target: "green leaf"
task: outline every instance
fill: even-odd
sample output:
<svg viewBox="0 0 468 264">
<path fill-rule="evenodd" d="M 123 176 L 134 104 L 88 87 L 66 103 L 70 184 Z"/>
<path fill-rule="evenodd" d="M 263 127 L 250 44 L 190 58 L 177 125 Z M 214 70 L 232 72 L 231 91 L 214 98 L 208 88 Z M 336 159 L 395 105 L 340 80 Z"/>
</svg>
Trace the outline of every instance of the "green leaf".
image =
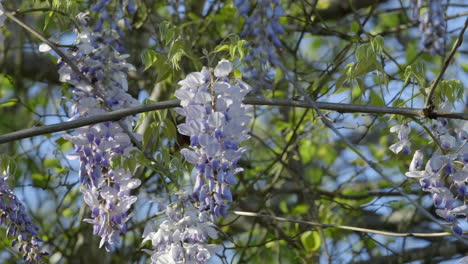
<svg viewBox="0 0 468 264">
<path fill-rule="evenodd" d="M 135 172 L 136 166 L 137 166 L 136 157 L 135 159 L 134 155 L 130 155 L 132 156 L 124 160 L 124 166 L 127 170 L 128 171 L 132 173 Z M 131 154 L 135 152 L 135 151 L 131 153 L 129 154 Z"/>
<path fill-rule="evenodd" d="M 417 62 L 413 64 L 413 74 L 421 88 L 424 88 L 426 85 L 426 81 L 425 77 L 426 71 L 426 67 L 424 63 L 422 62 Z"/>
<path fill-rule="evenodd" d="M 154 63 L 158 60 L 158 53 L 152 50 L 147 50 L 143 52 L 142 57 L 143 64 L 145 65 L 144 71 L 145 71 L 155 64 Z"/>
<path fill-rule="evenodd" d="M 384 42 L 384 38 L 381 36 L 379 35 L 377 36 L 371 40 L 371 45 L 373 50 L 375 54 L 377 54 L 381 55 L 383 52 Z"/>
<path fill-rule="evenodd" d="M 468 63 L 462 63 L 461 66 L 464 71 L 468 73 Z"/>
<path fill-rule="evenodd" d="M 406 60 L 408 62 L 412 62 L 417 56 L 419 51 L 418 46 L 414 41 L 412 41 L 407 44 L 405 52 Z"/>
<path fill-rule="evenodd" d="M 347 76 L 343 74 L 344 75 L 342 75 L 337 79 L 336 83 L 335 87 L 336 85 L 336 90 L 338 90 L 342 87 L 344 83 L 347 79 Z"/>
<path fill-rule="evenodd" d="M 282 200 L 284 201 L 282 201 L 279 203 L 279 207 L 282 212 L 286 214 L 289 212 L 288 206 L 286 201 Z"/>
<path fill-rule="evenodd" d="M 165 119 L 164 121 L 164 125 L 162 129 L 163 130 L 163 134 L 169 139 L 173 139 L 177 137 L 177 130 L 175 126 L 171 120 L 169 119 Z"/>
<path fill-rule="evenodd" d="M 45 168 L 60 168 L 61 166 L 60 161 L 56 159 L 45 159 L 43 163 Z"/>
<path fill-rule="evenodd" d="M 351 31 L 356 33 L 357 32 L 358 32 L 361 26 L 355 21 L 354 20 L 351 24 Z"/>
<path fill-rule="evenodd" d="M 364 59 L 358 62 L 357 62 L 353 71 L 353 76 L 356 77 L 361 76 L 374 71 L 378 69 L 377 65 L 374 63 L 378 62 L 374 59 Z"/>
<path fill-rule="evenodd" d="M 14 98 L 15 99 L 10 99 L 3 103 L 0 103 L 0 108 L 9 107 L 16 105 L 18 103 L 18 99 Z"/>
<path fill-rule="evenodd" d="M 186 55 L 186 53 L 184 49 L 184 43 L 182 40 L 178 40 L 172 43 L 170 54 L 169 56 L 169 60 L 173 68 L 177 70 L 180 70 L 180 66 L 179 64 L 182 57 Z"/>
<path fill-rule="evenodd" d="M 33 173 L 31 177 L 32 177 L 33 186 L 42 187 L 42 188 L 46 187 L 48 180 L 49 182 L 49 177 L 50 176 L 39 173 Z"/>
<path fill-rule="evenodd" d="M 366 90 L 366 87 L 363 80 L 360 78 L 356 78 L 356 81 L 358 85 L 362 92 L 363 94 Z"/>
<path fill-rule="evenodd" d="M 178 34 L 177 29 L 174 25 L 167 21 L 163 21 L 165 22 L 160 23 L 159 27 L 160 35 L 159 34 L 160 40 L 166 45 L 164 46 L 168 46 L 170 42 L 177 38 Z"/>
<path fill-rule="evenodd" d="M 243 59 L 245 55 L 245 49 L 244 51 L 245 44 L 248 42 L 244 40 L 239 40 L 237 43 L 237 50 L 239 54 L 240 58 L 241 61 Z"/>
<path fill-rule="evenodd" d="M 300 239 L 305 249 L 309 252 L 317 251 L 320 248 L 321 240 L 320 236 L 317 231 L 307 231 L 302 234 Z"/>
<path fill-rule="evenodd" d="M 375 91 L 371 90 L 370 93 L 370 100 L 371 104 L 379 106 L 381 106 L 385 105 L 384 101 Z"/>
<path fill-rule="evenodd" d="M 114 168 L 118 168 L 122 166 L 122 161 L 121 156 L 116 156 L 111 159 L 110 164 L 111 168 L 116 169 Z"/>
<path fill-rule="evenodd" d="M 301 204 L 297 205 L 293 208 L 291 213 L 294 215 L 299 215 L 307 213 L 309 211 L 310 205 L 306 204 Z"/>
<path fill-rule="evenodd" d="M 66 208 L 62 211 L 62 215 L 66 218 L 68 218 L 72 216 L 73 215 L 73 211 L 69 208 Z"/>
<path fill-rule="evenodd" d="M 405 107 L 405 101 L 399 98 L 395 100 L 392 105 L 394 107 Z"/>
<path fill-rule="evenodd" d="M 219 45 L 215 48 L 214 52 L 217 53 L 221 51 L 228 50 L 230 50 L 230 46 L 226 44 L 222 45 Z"/>
<path fill-rule="evenodd" d="M 369 49 L 370 45 L 368 44 L 362 44 L 364 45 L 360 45 L 356 50 L 355 56 L 358 62 L 362 60 L 367 59 L 371 54 L 369 53 Z"/>
<path fill-rule="evenodd" d="M 242 77 L 243 76 L 241 71 L 237 69 L 234 69 L 233 72 L 234 79 L 235 78 L 241 79 Z"/>
<path fill-rule="evenodd" d="M 57 143 L 61 150 L 65 152 L 73 147 L 73 145 L 70 141 L 63 139 L 65 138 L 60 138 L 55 141 Z"/>
<path fill-rule="evenodd" d="M 153 122 L 147 127 L 143 134 L 143 146 L 148 146 L 148 143 L 152 141 L 150 140 L 153 138 L 158 138 L 159 136 L 159 131 L 160 130 L 156 129 L 159 122 Z"/>
<path fill-rule="evenodd" d="M 453 104 L 454 104 L 456 99 L 462 97 L 464 92 L 463 85 L 462 81 L 456 80 L 444 80 L 439 83 L 440 88 L 439 90 L 442 97 L 442 98 L 446 99 Z"/>
<path fill-rule="evenodd" d="M 404 75 L 404 86 L 406 86 L 409 82 L 413 74 L 413 71 L 411 65 L 408 65 L 405 70 Z"/>
<path fill-rule="evenodd" d="M 398 14 L 395 12 L 391 13 L 383 13 L 379 15 L 380 20 L 381 24 L 379 27 L 388 28 L 392 28 L 396 27 L 400 25 L 401 21 Z"/>
</svg>

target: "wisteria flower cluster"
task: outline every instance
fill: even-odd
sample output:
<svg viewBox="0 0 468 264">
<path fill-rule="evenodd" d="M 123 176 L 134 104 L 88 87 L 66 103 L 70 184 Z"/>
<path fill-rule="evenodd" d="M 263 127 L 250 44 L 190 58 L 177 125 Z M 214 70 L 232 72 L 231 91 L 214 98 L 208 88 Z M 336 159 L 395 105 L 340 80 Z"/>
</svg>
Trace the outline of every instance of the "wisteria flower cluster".
<svg viewBox="0 0 468 264">
<path fill-rule="evenodd" d="M 411 0 L 412 18 L 420 21 L 420 31 L 423 33 L 421 41 L 421 45 L 425 51 L 429 51 L 432 55 L 437 54 L 443 56 L 445 52 L 442 43 L 445 38 L 446 40 L 446 23 L 444 15 L 444 11 L 442 7 L 442 0 Z M 427 11 L 420 16 L 420 11 L 424 3 L 427 3 L 428 5 Z"/>
<path fill-rule="evenodd" d="M 238 161 L 247 148 L 238 146 L 241 142 L 249 138 L 247 126 L 251 118 L 248 114 L 251 108 L 241 103 L 251 88 L 241 80 L 230 81 L 228 76 L 232 70 L 232 64 L 226 60 L 222 60 L 214 70 L 214 78 L 206 67 L 200 72 L 195 72 L 190 74 L 183 80 L 179 82 L 181 88 L 176 91 L 175 96 L 180 99 L 182 108 L 177 108 L 176 112 L 186 117 L 185 123 L 178 125 L 178 131 L 182 134 L 190 137 L 190 147 L 180 150 L 188 162 L 196 166 L 196 179 L 192 197 L 198 201 L 200 211 L 209 211 L 214 220 L 227 215 L 228 202 L 232 202 L 232 196 L 230 185 L 236 184 L 235 175 L 244 169 L 237 167 Z"/>
<path fill-rule="evenodd" d="M 7 170 L 2 172 L 0 179 L 0 224 L 7 226 L 7 236 L 15 237 L 12 243 L 12 247 L 17 247 L 20 252 L 22 252 L 24 260 L 30 264 L 40 264 L 44 263 L 41 258 L 49 253 L 41 250 L 40 245 L 41 240 L 38 236 L 39 228 L 35 225 L 27 214 L 24 206 L 14 193 L 12 191 L 7 181 L 10 172 Z"/>
<path fill-rule="evenodd" d="M 468 208 L 464 202 L 468 194 L 466 183 L 468 180 L 468 122 L 457 122 L 460 126 L 454 129 L 449 129 L 449 122 L 445 119 L 437 119 L 431 127 L 431 132 L 438 143 L 440 150 L 432 155 L 424 166 L 424 156 L 423 151 L 419 150 L 415 151 L 409 170 L 405 175 L 412 178 L 418 178 L 423 191 L 431 193 L 436 212 L 440 216 L 451 226 L 454 233 L 460 235 L 464 232 L 458 223 L 457 216 L 463 216 L 468 217 Z"/>
<path fill-rule="evenodd" d="M 257 1 L 254 10 L 250 13 L 250 9 L 254 6 L 253 1 L 243 0 L 235 0 L 234 4 L 240 14 L 245 20 L 244 28 L 240 36 L 244 38 L 251 38 L 249 44 L 250 48 L 250 54 L 245 58 L 245 62 L 253 64 L 258 63 L 259 67 L 250 67 L 244 71 L 251 74 L 252 78 L 263 81 L 271 79 L 269 75 L 269 66 L 279 66 L 281 63 L 276 50 L 282 47 L 280 36 L 286 32 L 278 19 L 284 16 L 284 10 L 281 5 L 279 0 L 265 0 Z"/>
<path fill-rule="evenodd" d="M 118 33 L 120 37 L 124 37 L 124 28 L 131 29 L 131 26 L 129 21 L 125 14 L 126 11 L 128 15 L 133 15 L 137 10 L 135 4 L 133 0 L 120 0 L 116 1 L 108 0 L 99 0 L 96 4 L 91 7 L 91 11 L 98 15 L 98 18 L 94 26 L 93 30 L 96 32 L 101 32 L 105 29 L 114 31 Z M 114 38 L 111 44 L 117 51 L 122 53 L 126 51 L 122 43 L 118 38 Z M 109 10 L 112 6 L 114 10 Z M 113 2 L 117 2 L 115 6 Z"/>
<path fill-rule="evenodd" d="M 154 231 L 152 227 L 148 225 L 145 231 L 143 242 L 151 240 L 154 251 L 143 250 L 152 255 L 151 260 L 151 264 L 163 264 L 172 263 L 176 264 L 189 263 L 204 263 L 212 257 L 214 253 L 222 249 L 222 246 L 211 244 L 206 244 L 209 238 L 217 238 L 217 232 L 213 224 L 209 219 L 208 212 L 200 212 L 195 208 L 187 195 L 181 194 L 176 203 L 167 206 L 165 210 L 166 219 L 160 224 L 158 230 Z"/>
<path fill-rule="evenodd" d="M 135 148 L 126 132 L 131 130 L 134 119 L 130 116 L 118 122 L 106 122 L 77 129 L 75 135 L 65 135 L 64 138 L 74 143 L 76 154 L 70 155 L 71 158 L 76 158 L 80 160 L 80 180 L 85 203 L 91 208 L 91 219 L 85 220 L 94 225 L 94 233 L 102 237 L 100 247 L 104 246 L 109 252 L 119 240 L 120 233 L 126 233 L 126 223 L 130 217 L 128 211 L 137 198 L 129 193 L 140 184 L 140 180 L 132 178 L 132 172 L 116 166 L 111 167 L 111 161 L 117 157 L 123 162 Z M 99 114 L 111 110 L 116 110 L 130 107 L 137 104 L 137 100 L 126 93 L 128 88 L 126 73 L 134 67 L 126 62 L 127 55 L 122 55 L 111 46 L 107 44 L 118 36 L 115 31 L 97 32 L 91 30 L 86 24 L 88 20 L 85 14 L 79 14 L 79 20 L 83 23 L 83 27 L 77 34 L 77 49 L 68 50 L 68 56 L 77 66 L 85 77 L 92 82 L 93 88 L 75 72 L 63 61 L 59 62 L 60 81 L 72 84 L 73 92 L 72 119 Z M 133 134 L 137 138 L 141 138 L 138 134 Z"/>
</svg>

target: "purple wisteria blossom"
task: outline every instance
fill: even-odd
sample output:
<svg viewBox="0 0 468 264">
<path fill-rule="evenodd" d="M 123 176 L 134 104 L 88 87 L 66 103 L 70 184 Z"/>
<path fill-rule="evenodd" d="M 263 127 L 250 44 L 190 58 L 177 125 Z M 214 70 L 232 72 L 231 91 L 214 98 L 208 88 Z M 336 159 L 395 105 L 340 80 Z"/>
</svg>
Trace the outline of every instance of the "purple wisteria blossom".
<svg viewBox="0 0 468 264">
<path fill-rule="evenodd" d="M 253 1 L 245 0 L 235 0 L 234 4 L 240 14 L 245 20 L 244 27 L 240 37 L 249 39 L 250 54 L 245 58 L 245 62 L 252 65 L 245 69 L 246 76 L 256 82 L 271 81 L 272 75 L 271 66 L 279 66 L 281 62 L 276 50 L 283 46 L 280 40 L 280 36 L 285 33 L 284 28 L 278 19 L 284 16 L 284 10 L 281 5 L 279 0 L 266 0 L 256 1 L 255 5 Z M 250 13 L 250 9 L 255 6 L 255 8 Z"/>
<path fill-rule="evenodd" d="M 121 168 L 125 159 L 129 157 L 132 151 L 136 149 L 126 131 L 131 131 L 134 117 L 127 117 L 118 122 L 106 122 L 76 129 L 74 135 L 65 135 L 64 138 L 74 143 L 76 152 L 68 157 L 80 160 L 80 181 L 82 185 L 81 190 L 84 196 L 84 201 L 91 209 L 91 218 L 84 220 L 94 225 L 94 234 L 101 236 L 100 248 L 104 245 L 108 252 L 119 242 L 120 234 L 126 232 L 126 223 L 131 216 L 128 211 L 137 198 L 129 193 L 140 184 L 140 180 L 132 178 L 132 172 Z M 76 49 L 68 50 L 68 56 L 80 70 L 82 74 L 92 82 L 93 88 L 68 66 L 63 60 L 59 62 L 60 81 L 69 83 L 73 87 L 72 110 L 72 119 L 99 114 L 110 110 L 116 110 L 135 106 L 138 102 L 127 93 L 128 86 L 126 73 L 134 67 L 126 62 L 127 55 L 122 55 L 109 44 L 119 35 L 114 31 L 97 32 L 91 30 L 86 24 L 88 20 L 86 15 L 80 14 L 78 19 L 84 25 L 77 34 Z M 111 161 L 119 160 L 120 164 L 111 167 Z M 141 135 L 133 134 L 137 139 L 141 139 Z"/>
<path fill-rule="evenodd" d="M 39 228 L 35 225 L 27 214 L 25 208 L 21 202 L 12 191 L 7 181 L 9 174 L 8 168 L 6 171 L 1 171 L 2 175 L 0 177 L 0 224 L 6 226 L 7 230 L 6 236 L 14 237 L 12 244 L 12 246 L 17 248 L 23 255 L 23 259 L 29 264 L 40 264 L 44 263 L 41 258 L 49 253 L 41 250 L 40 245 L 41 240 L 38 236 L 38 232 Z"/>
<path fill-rule="evenodd" d="M 130 15 L 134 15 L 137 10 L 135 5 L 134 0 L 120 0 L 116 1 L 108 0 L 99 0 L 96 4 L 91 7 L 91 11 L 98 16 L 96 23 L 94 24 L 93 31 L 96 32 L 101 32 L 105 30 L 112 30 L 118 33 L 119 37 L 124 37 L 124 29 L 131 29 L 131 26 L 126 14 Z M 118 38 L 114 38 L 110 44 L 119 52 L 124 53 L 125 49 L 122 43 Z"/>
<path fill-rule="evenodd" d="M 222 246 L 205 243 L 211 238 L 217 238 L 217 232 L 213 224 L 209 219 L 208 212 L 199 212 L 192 204 L 187 195 L 181 195 L 176 203 L 167 206 L 165 210 L 165 220 L 161 222 L 157 231 L 154 231 L 151 224 L 145 228 L 144 237 L 144 242 L 150 240 L 154 250 L 143 250 L 152 255 L 151 260 L 151 264 L 166 264 L 170 263 L 179 264 L 184 264 L 189 263 L 193 264 L 204 263 L 209 260 L 214 253 L 222 249 Z"/>
<path fill-rule="evenodd" d="M 214 220 L 227 215 L 228 203 L 233 201 L 230 186 L 237 183 L 235 175 L 243 170 L 236 165 L 247 148 L 238 145 L 249 138 L 247 126 L 251 118 L 248 114 L 252 107 L 244 105 L 242 101 L 251 88 L 240 79 L 232 81 L 227 77 L 232 70 L 232 64 L 226 60 L 222 60 L 214 70 L 214 77 L 206 67 L 200 72 L 191 73 L 183 80 L 179 82 L 181 88 L 176 91 L 175 96 L 180 99 L 182 108 L 177 108 L 176 112 L 186 117 L 185 123 L 178 125 L 178 131 L 182 134 L 190 137 L 190 147 L 180 150 L 188 162 L 195 165 L 197 173 L 192 197 L 198 201 L 200 211 L 209 211 Z"/>
<path fill-rule="evenodd" d="M 400 125 L 394 126 L 390 128 L 390 132 L 398 134 L 398 138 L 400 141 L 390 146 L 390 150 L 395 153 L 397 154 L 401 152 L 405 155 L 407 155 L 411 153 L 411 143 L 409 139 L 409 135 L 411 131 L 411 128 L 407 125 L 409 124 L 404 124 Z"/>
<path fill-rule="evenodd" d="M 468 209 L 464 202 L 468 194 L 468 192 L 466 184 L 468 180 L 468 147 L 467 143 L 468 137 L 468 122 L 464 121 L 457 121 L 458 128 L 453 129 L 449 128 L 449 122 L 445 119 L 438 119 L 433 121 L 431 128 L 431 132 L 438 143 L 439 151 L 433 153 L 424 166 L 424 155 L 421 150 L 417 150 L 409 167 L 409 171 L 405 174 L 407 177 L 419 179 L 422 190 L 431 194 L 437 214 L 442 218 L 451 226 L 454 233 L 461 235 L 463 232 L 456 217 L 463 216 L 468 219 Z M 444 103 L 441 108 L 447 108 Z M 400 129 L 399 132 L 404 132 L 404 129 Z"/>
<path fill-rule="evenodd" d="M 446 39 L 446 23 L 444 15 L 444 11 L 442 5 L 442 0 L 412 0 L 410 8 L 412 9 L 412 18 L 415 20 L 419 20 L 420 24 L 419 28 L 422 33 L 421 45 L 424 50 L 429 52 L 433 55 L 438 54 L 442 56 L 444 55 L 445 51 L 441 43 Z M 424 3 L 428 4 L 427 10 L 420 17 L 420 11 Z"/>
</svg>

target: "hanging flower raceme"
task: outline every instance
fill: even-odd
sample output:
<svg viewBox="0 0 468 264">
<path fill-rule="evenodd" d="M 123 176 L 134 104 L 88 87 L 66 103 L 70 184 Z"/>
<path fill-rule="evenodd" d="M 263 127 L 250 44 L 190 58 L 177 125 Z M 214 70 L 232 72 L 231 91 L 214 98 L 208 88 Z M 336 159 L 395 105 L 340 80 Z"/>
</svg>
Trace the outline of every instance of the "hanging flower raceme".
<svg viewBox="0 0 468 264">
<path fill-rule="evenodd" d="M 424 166 L 424 155 L 421 150 L 417 150 L 414 155 L 408 171 L 405 175 L 412 178 L 418 178 L 423 191 L 431 193 L 436 212 L 440 216 L 450 225 L 455 233 L 461 235 L 463 231 L 457 220 L 457 216 L 461 216 L 468 217 L 468 209 L 464 202 L 468 194 L 466 183 L 468 180 L 468 122 L 461 121 L 457 121 L 459 128 L 451 129 L 448 128 L 449 122 L 445 119 L 436 119 L 431 127 L 431 132 L 435 138 L 439 143 L 435 145 L 440 146 L 440 153 L 435 151 Z"/>
<path fill-rule="evenodd" d="M 199 212 L 192 204 L 187 195 L 181 195 L 177 202 L 166 207 L 165 212 L 166 219 L 160 224 L 158 230 L 154 231 L 152 226 L 148 225 L 143 236 L 145 241 L 151 240 L 154 251 L 144 250 L 152 255 L 151 260 L 151 264 L 181 263 L 194 263 L 192 264 L 204 263 L 209 260 L 214 253 L 222 249 L 222 246 L 211 244 L 206 244 L 209 238 L 217 238 L 217 232 L 213 224 L 209 219 L 208 212 Z"/>
<path fill-rule="evenodd" d="M 94 25 L 93 30 L 96 32 L 102 32 L 104 29 L 116 31 L 120 37 L 124 37 L 124 28 L 131 29 L 130 23 L 126 15 L 134 15 L 137 10 L 136 9 L 135 4 L 133 0 L 120 0 L 116 1 L 108 0 L 99 0 L 96 4 L 91 7 L 91 11 L 98 15 L 98 19 Z M 125 50 L 122 43 L 118 38 L 114 38 L 110 44 L 118 51 L 123 53 Z"/>
<path fill-rule="evenodd" d="M 81 190 L 84 196 L 84 200 L 91 209 L 91 219 L 84 220 L 94 225 L 94 233 L 102 237 L 100 247 L 104 245 L 108 252 L 119 240 L 120 234 L 126 232 L 126 223 L 130 217 L 128 211 L 137 198 L 129 193 L 140 184 L 140 180 L 132 178 L 132 172 L 122 168 L 123 162 L 135 149 L 127 132 L 132 130 L 132 125 L 135 121 L 133 117 L 127 117 L 118 122 L 106 122 L 76 129 L 74 135 L 65 135 L 64 138 L 73 142 L 75 146 L 75 154 L 69 156 L 80 160 L 80 181 L 82 185 Z M 126 62 L 127 55 L 122 55 L 111 46 L 106 44 L 119 35 L 114 31 L 108 31 L 104 33 L 94 32 L 86 26 L 87 20 L 86 15 L 80 14 L 79 19 L 83 24 L 83 28 L 77 34 L 77 49 L 70 49 L 67 54 L 86 78 L 92 82 L 93 87 L 63 61 L 59 62 L 60 81 L 69 83 L 73 87 L 72 110 L 72 119 L 99 114 L 111 110 L 117 110 L 137 105 L 137 101 L 125 92 L 128 88 L 126 73 L 134 67 Z M 111 167 L 111 161 L 118 160 L 117 164 Z M 142 138 L 138 135 L 133 134 L 138 139 Z"/>
<path fill-rule="evenodd" d="M 215 69 L 213 77 L 208 69 L 204 67 L 201 72 L 195 72 L 190 74 L 183 80 L 178 83 L 182 86 L 176 91 L 175 96 L 180 99 L 182 108 L 176 108 L 177 112 L 186 117 L 185 123 L 178 125 L 178 131 L 182 134 L 190 137 L 190 148 L 186 148 L 181 151 L 187 161 L 195 165 L 197 173 L 192 197 L 198 201 L 200 211 L 209 211 L 215 221 L 220 215 L 227 216 L 228 202 L 232 202 L 232 197 L 230 185 L 236 184 L 235 175 L 243 170 L 236 165 L 247 148 L 238 145 L 249 138 L 247 126 L 251 118 L 248 114 L 251 108 L 241 103 L 251 88 L 239 79 L 232 81 L 227 77 L 232 70 L 232 64 L 226 60 L 222 60 Z"/>
<path fill-rule="evenodd" d="M 279 57 L 275 50 L 281 48 L 282 44 L 279 37 L 286 32 L 278 19 L 284 16 L 284 11 L 279 0 L 262 0 L 253 5 L 252 1 L 244 0 L 235 0 L 234 4 L 240 15 L 245 18 L 245 22 L 241 37 L 245 38 L 249 38 L 250 54 L 244 59 L 248 63 L 253 65 L 244 71 L 250 74 L 248 77 L 258 81 L 269 81 L 272 77 L 272 72 L 269 66 L 277 66 L 281 64 Z M 255 9 L 251 12 L 249 12 L 254 5 Z"/>
<path fill-rule="evenodd" d="M 442 7 L 442 0 L 412 0 L 411 3 L 412 14 L 412 18 L 420 21 L 420 31 L 423 33 L 421 41 L 421 45 L 425 51 L 429 52 L 433 55 L 437 53 L 442 56 L 444 55 L 445 51 L 442 45 L 443 40 L 446 39 L 446 23 L 444 15 L 444 11 Z M 427 10 L 420 17 L 419 14 L 424 2 L 428 4 Z"/>
<path fill-rule="evenodd" d="M 0 224 L 6 226 L 7 230 L 7 236 L 15 237 L 14 238 L 12 245 L 17 248 L 23 255 L 24 260 L 30 264 L 40 264 L 44 263 L 41 259 L 43 255 L 48 255 L 48 252 L 41 251 L 40 244 L 42 241 L 38 236 L 38 232 L 39 228 L 35 225 L 27 214 L 25 208 L 21 202 L 12 191 L 7 181 L 10 172 L 7 170 L 1 172 L 0 181 Z"/>
</svg>

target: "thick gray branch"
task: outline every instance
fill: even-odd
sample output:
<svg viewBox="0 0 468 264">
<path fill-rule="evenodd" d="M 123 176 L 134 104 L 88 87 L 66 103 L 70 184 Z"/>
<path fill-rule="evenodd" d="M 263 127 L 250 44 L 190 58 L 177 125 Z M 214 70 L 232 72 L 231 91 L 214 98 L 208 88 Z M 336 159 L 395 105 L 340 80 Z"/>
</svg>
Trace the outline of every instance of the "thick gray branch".
<svg viewBox="0 0 468 264">
<path fill-rule="evenodd" d="M 57 124 L 30 128 L 2 135 L 0 135 L 0 144 L 31 137 L 41 135 L 63 131 L 107 121 L 117 121 L 127 116 L 139 114 L 140 113 L 178 107 L 179 105 L 179 100 L 167 101 L 143 105 L 119 110 L 93 116 L 80 118 L 75 120 Z M 416 117 L 424 117 L 423 109 L 411 108 L 400 108 L 379 106 L 346 104 L 336 103 L 317 102 L 317 106 L 321 109 L 335 111 L 342 113 L 361 113 L 384 114 L 393 114 Z M 289 107 L 296 107 L 311 108 L 310 104 L 304 101 L 287 99 L 278 99 L 256 98 L 245 98 L 244 103 L 252 105 L 269 105 Z M 468 120 L 468 113 L 455 113 L 435 112 L 436 117 L 443 117 L 447 118 Z"/>
</svg>

